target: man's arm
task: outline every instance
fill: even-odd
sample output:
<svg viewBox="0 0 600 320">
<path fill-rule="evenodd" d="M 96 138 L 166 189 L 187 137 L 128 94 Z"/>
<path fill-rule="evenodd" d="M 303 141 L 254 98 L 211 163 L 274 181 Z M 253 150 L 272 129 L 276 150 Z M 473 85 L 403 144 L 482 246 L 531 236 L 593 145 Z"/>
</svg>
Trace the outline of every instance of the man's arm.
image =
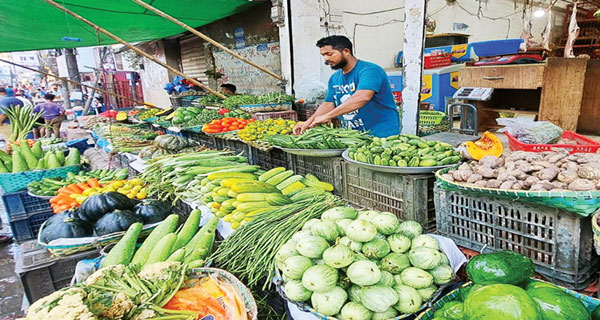
<svg viewBox="0 0 600 320">
<path fill-rule="evenodd" d="M 372 98 L 376 91 L 370 90 L 358 90 L 346 101 L 336 108 L 332 108 L 327 112 L 323 114 L 317 114 L 313 115 L 314 119 L 311 121 L 310 126 L 313 127 L 319 124 L 328 122 L 333 119 L 341 115 L 346 114 L 359 109 L 369 102 Z"/>
<path fill-rule="evenodd" d="M 302 134 L 306 129 L 310 128 L 315 119 L 320 116 L 326 114 L 334 109 L 335 109 L 334 104 L 331 102 L 323 102 L 317 109 L 313 115 L 304 122 L 302 123 L 298 123 L 294 128 L 293 133 L 296 134 Z"/>
</svg>

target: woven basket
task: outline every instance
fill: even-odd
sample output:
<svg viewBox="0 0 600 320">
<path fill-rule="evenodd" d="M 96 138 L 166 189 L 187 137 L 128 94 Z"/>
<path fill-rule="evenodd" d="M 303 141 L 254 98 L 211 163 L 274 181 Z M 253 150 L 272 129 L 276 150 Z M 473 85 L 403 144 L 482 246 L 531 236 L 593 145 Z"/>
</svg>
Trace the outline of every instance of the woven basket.
<svg viewBox="0 0 600 320">
<path fill-rule="evenodd" d="M 534 191 L 506 190 L 483 188 L 458 184 L 445 179 L 441 175 L 446 173 L 453 168 L 446 168 L 436 172 L 436 179 L 438 184 L 442 189 L 452 191 L 462 191 L 474 194 L 495 196 L 496 197 L 527 202 L 537 204 L 545 205 L 550 207 L 562 209 L 586 217 L 593 213 L 600 208 L 600 191 Z"/>
<path fill-rule="evenodd" d="M 434 319 L 434 313 L 441 308 L 445 303 L 459 299 L 461 289 L 470 287 L 473 283 L 469 282 L 464 284 L 459 288 L 455 289 L 443 297 L 439 300 L 431 307 L 427 310 L 418 315 L 414 320 L 430 320 Z M 589 312 L 591 313 L 594 309 L 600 305 L 600 300 L 596 299 L 565 288 L 559 287 L 567 293 L 573 296 L 581 301 Z M 531 280 L 548 283 L 547 282 L 540 280 L 531 278 L 533 279 Z"/>
<path fill-rule="evenodd" d="M 39 181 L 44 178 L 62 177 L 66 177 L 69 172 L 76 173 L 80 172 L 81 167 L 79 164 L 74 166 L 70 166 L 44 170 L 39 170 L 27 171 L 16 173 L 0 173 L 0 185 L 5 193 L 12 193 L 26 188 L 28 184 L 35 181 Z"/>
<path fill-rule="evenodd" d="M 238 295 L 243 299 L 245 307 L 247 311 L 248 319 L 257 320 L 258 310 L 255 300 L 252 294 L 248 288 L 239 280 L 232 274 L 224 270 L 215 268 L 204 267 L 202 268 L 198 268 L 192 269 L 188 275 L 188 279 L 197 279 L 202 278 L 208 276 L 216 276 L 220 280 L 227 283 L 233 285 L 236 290 Z"/>
</svg>

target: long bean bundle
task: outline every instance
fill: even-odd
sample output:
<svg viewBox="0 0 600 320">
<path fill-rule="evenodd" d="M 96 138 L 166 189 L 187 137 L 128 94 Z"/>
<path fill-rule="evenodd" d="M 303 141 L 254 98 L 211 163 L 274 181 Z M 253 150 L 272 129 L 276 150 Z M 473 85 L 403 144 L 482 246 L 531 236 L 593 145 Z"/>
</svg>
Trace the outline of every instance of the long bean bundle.
<svg viewBox="0 0 600 320">
<path fill-rule="evenodd" d="M 296 231 L 300 230 L 304 223 L 313 218 L 317 218 L 329 208 L 342 205 L 343 201 L 335 196 L 324 194 L 311 199 L 301 201 L 255 215 L 253 220 L 243 226 L 221 243 L 217 250 L 210 258 L 217 266 L 235 274 L 250 287 L 263 283 L 263 289 L 268 288 L 275 271 L 275 255 L 282 245 L 287 242 Z"/>
<path fill-rule="evenodd" d="M 15 141 L 22 140 L 26 139 L 27 134 L 32 131 L 33 127 L 37 121 L 42 115 L 42 112 L 34 112 L 31 105 L 24 106 L 16 105 L 12 105 L 4 109 L 4 113 L 10 121 L 11 129 L 11 136 L 9 137 L 9 141 Z"/>
</svg>

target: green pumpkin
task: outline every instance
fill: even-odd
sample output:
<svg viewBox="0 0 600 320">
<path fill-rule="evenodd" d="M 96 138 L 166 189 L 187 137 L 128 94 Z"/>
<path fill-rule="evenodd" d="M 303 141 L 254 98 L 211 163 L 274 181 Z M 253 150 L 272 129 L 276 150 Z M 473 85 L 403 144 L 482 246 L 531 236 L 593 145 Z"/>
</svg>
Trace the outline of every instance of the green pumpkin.
<svg viewBox="0 0 600 320">
<path fill-rule="evenodd" d="M 121 193 L 115 192 L 109 192 L 107 193 L 94 195 L 85 200 L 82 204 L 79 210 L 79 215 L 82 220 L 92 224 L 101 218 L 107 213 L 116 210 L 130 210 L 133 206 L 131 200 Z"/>
<path fill-rule="evenodd" d="M 71 238 L 88 237 L 93 235 L 93 231 L 92 226 L 79 218 L 77 209 L 71 209 L 59 213 L 51 217 L 41 231 L 40 239 L 46 243 L 56 239 L 67 238 Z"/>
<path fill-rule="evenodd" d="M 172 207 L 167 203 L 161 200 L 147 199 L 138 204 L 134 208 L 134 213 L 142 217 L 144 221 L 144 224 L 149 224 L 158 222 L 163 221 L 166 217 L 172 213 Z"/>
<path fill-rule="evenodd" d="M 108 212 L 95 223 L 94 228 L 96 235 L 100 236 L 108 234 L 122 231 L 126 231 L 131 225 L 138 222 L 143 224 L 143 218 L 139 216 L 128 210 L 113 210 L 115 211 Z"/>
</svg>

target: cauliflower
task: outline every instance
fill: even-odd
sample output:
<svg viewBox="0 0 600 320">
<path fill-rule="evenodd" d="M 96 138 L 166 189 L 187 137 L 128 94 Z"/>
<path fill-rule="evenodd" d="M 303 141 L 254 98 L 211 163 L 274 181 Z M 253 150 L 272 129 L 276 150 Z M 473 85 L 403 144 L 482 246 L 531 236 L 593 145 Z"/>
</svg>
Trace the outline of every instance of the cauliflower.
<svg viewBox="0 0 600 320">
<path fill-rule="evenodd" d="M 167 261 L 163 262 L 159 262 L 144 266 L 144 267 L 139 274 L 140 278 L 148 281 L 165 280 L 169 280 L 172 272 L 180 273 L 182 265 L 178 262 L 170 262 Z"/>
<path fill-rule="evenodd" d="M 98 270 L 92 274 L 85 280 L 85 284 L 87 285 L 91 285 L 99 283 L 103 283 L 106 276 L 110 273 L 111 273 L 119 277 L 121 277 L 125 271 L 125 266 L 123 265 L 115 265 L 103 268 L 102 268 Z"/>
<path fill-rule="evenodd" d="M 86 302 L 91 312 L 101 317 L 112 319 L 122 319 L 124 315 L 134 307 L 134 304 L 130 298 L 121 292 L 115 293 L 111 291 L 98 290 L 93 288 L 89 288 L 89 293 Z"/>
<path fill-rule="evenodd" d="M 130 319 L 135 320 L 142 320 L 149 319 L 153 318 L 157 316 L 156 312 L 150 309 L 145 309 L 140 312 L 137 313 Z"/>
<path fill-rule="evenodd" d="M 55 292 L 37 301 L 29 307 L 29 311 L 25 319 L 30 320 L 96 320 L 98 319 L 89 309 L 85 304 L 84 301 L 87 295 L 85 291 L 80 288 L 70 288 L 68 289 Z"/>
</svg>

